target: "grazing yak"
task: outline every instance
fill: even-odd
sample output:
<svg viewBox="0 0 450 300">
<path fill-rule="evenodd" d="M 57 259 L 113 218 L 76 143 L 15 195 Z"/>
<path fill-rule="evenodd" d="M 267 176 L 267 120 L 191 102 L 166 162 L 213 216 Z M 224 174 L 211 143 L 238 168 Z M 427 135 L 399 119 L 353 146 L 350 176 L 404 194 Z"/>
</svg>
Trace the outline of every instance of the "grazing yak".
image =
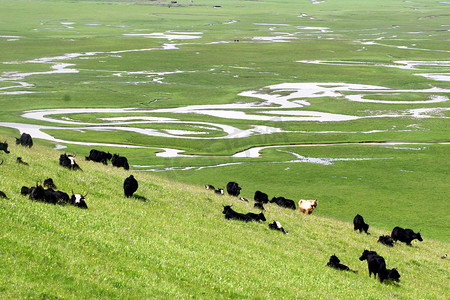
<svg viewBox="0 0 450 300">
<path fill-rule="evenodd" d="M 43 185 L 44 187 L 56 189 L 57 188 L 55 184 L 54 183 L 52 178 L 47 178 L 46 180 L 45 178 Z"/>
<path fill-rule="evenodd" d="M 398 241 L 406 243 L 408 246 L 412 246 L 411 245 L 412 240 L 416 239 L 420 241 L 424 241 L 423 240 L 421 236 L 420 231 L 418 233 L 414 233 L 414 231 L 410 229 L 404 229 L 398 226 L 393 229 L 391 236 L 394 241 Z"/>
<path fill-rule="evenodd" d="M 229 195 L 237 197 L 240 193 L 241 187 L 239 187 L 238 183 L 234 182 L 228 182 L 226 188 Z"/>
<path fill-rule="evenodd" d="M 256 214 L 254 213 L 247 213 L 246 215 L 252 219 L 252 220 L 260 222 L 258 221 L 266 221 L 266 219 L 263 213 Z"/>
<path fill-rule="evenodd" d="M 84 158 L 88 161 L 92 161 L 102 163 L 105 165 L 109 164 L 107 162 L 107 161 L 112 159 L 112 155 L 108 152 L 107 154 L 106 152 L 93 149 L 91 149 L 89 154 L 90 155 Z"/>
<path fill-rule="evenodd" d="M 394 242 L 392 238 L 390 236 L 386 235 L 382 236 L 379 236 L 378 242 L 382 244 L 387 246 L 392 247 L 394 246 L 393 243 Z"/>
<path fill-rule="evenodd" d="M 254 208 L 257 208 L 261 210 L 265 210 L 262 202 L 255 202 L 254 204 Z"/>
<path fill-rule="evenodd" d="M 28 195 L 30 200 L 39 201 L 47 203 L 63 205 L 69 204 L 81 208 L 86 209 L 88 208 L 84 198 L 88 195 L 74 194 L 72 190 L 71 198 L 67 193 L 60 191 L 56 191 L 50 187 L 46 189 L 40 184 L 36 184 L 36 187 L 31 187 L 29 188 L 24 185 L 21 189 L 21 194 L 25 196 Z"/>
<path fill-rule="evenodd" d="M 287 230 L 286 232 L 285 230 L 279 221 L 274 221 L 274 222 L 269 224 L 269 228 L 273 230 L 277 230 L 283 232 L 284 234 L 288 234 Z"/>
<path fill-rule="evenodd" d="M 19 164 L 28 166 L 29 164 L 23 161 L 22 158 L 23 157 L 17 157 L 16 162 Z"/>
<path fill-rule="evenodd" d="M 212 185 L 207 184 L 206 186 L 205 184 L 205 189 L 211 190 L 215 190 L 215 187 Z"/>
<path fill-rule="evenodd" d="M 381 282 L 382 282 L 387 273 L 385 261 L 383 257 L 378 255 L 375 251 L 364 250 L 362 255 L 359 259 L 360 261 L 367 260 L 369 273 L 369 277 L 371 277 L 372 273 L 374 274 L 375 279 L 378 273 L 379 277 L 379 278 Z"/>
<path fill-rule="evenodd" d="M 62 192 L 60 191 L 56 191 L 51 188 L 46 189 L 41 185 L 37 185 L 36 187 L 32 187 L 28 189 L 29 195 L 29 199 L 32 200 L 39 201 L 47 203 L 56 204 L 62 204 L 62 205 L 70 203 L 70 199 L 67 193 Z M 21 193 L 26 189 L 22 188 Z"/>
<path fill-rule="evenodd" d="M 370 278 L 373 272 L 375 279 L 378 273 L 378 276 L 381 283 L 385 280 L 392 280 L 399 281 L 400 275 L 396 269 L 394 268 L 390 270 L 386 268 L 385 259 L 374 251 L 364 250 L 363 254 L 359 259 L 360 261 L 367 260 Z"/>
<path fill-rule="evenodd" d="M 33 145 L 33 141 L 31 135 L 30 135 L 26 133 L 22 133 L 22 134 L 20 138 L 16 138 L 16 144 L 21 144 L 19 145 L 25 146 L 31 148 Z"/>
<path fill-rule="evenodd" d="M 245 202 L 249 202 L 248 199 L 247 199 L 243 197 L 239 197 L 239 200 Z"/>
<path fill-rule="evenodd" d="M 224 209 L 222 213 L 225 214 L 225 219 L 233 219 L 242 221 L 247 222 L 249 222 L 253 220 L 251 217 L 246 214 L 239 213 L 235 211 L 230 207 L 232 206 L 226 205 L 228 206 L 224 206 Z"/>
<path fill-rule="evenodd" d="M 394 268 L 390 270 L 387 270 L 387 278 L 388 280 L 392 280 L 397 282 L 401 281 L 398 279 L 401 277 L 399 273 L 396 268 Z"/>
<path fill-rule="evenodd" d="M 303 200 L 299 200 L 298 206 L 298 210 L 303 213 L 306 214 L 312 214 L 313 210 L 317 207 L 317 199 L 315 200 L 305 200 L 301 199 Z"/>
<path fill-rule="evenodd" d="M 70 199 L 70 204 L 83 209 L 87 209 L 88 208 L 86 203 L 85 201 L 85 197 L 87 196 L 87 192 L 85 195 L 79 194 L 74 194 L 72 190 L 72 195 Z"/>
<path fill-rule="evenodd" d="M 77 163 L 75 161 L 76 153 L 75 153 L 72 155 L 68 155 L 65 153 L 63 154 L 61 154 L 59 160 L 59 165 L 66 168 L 73 170 L 81 170 L 81 169 Z"/>
<path fill-rule="evenodd" d="M 36 184 L 36 187 L 31 187 L 28 189 L 29 195 L 29 199 L 32 200 L 40 201 L 45 202 L 51 202 L 52 198 L 48 197 L 45 197 L 51 194 L 49 192 L 46 196 L 46 191 L 41 185 Z"/>
<path fill-rule="evenodd" d="M 217 194 L 224 195 L 224 190 L 221 188 L 216 189 L 213 185 L 211 185 L 207 184 L 209 185 L 205 185 L 205 189 L 212 190 Z"/>
<path fill-rule="evenodd" d="M 124 193 L 127 198 L 131 197 L 138 188 L 138 183 L 136 179 L 135 179 L 133 175 L 131 175 L 125 179 L 124 182 L 123 186 L 124 190 Z"/>
<path fill-rule="evenodd" d="M 9 154 L 10 152 L 8 149 L 8 142 L 7 144 L 6 139 L 4 143 L 0 143 L 0 151 L 2 151 L 2 149 L 5 153 Z"/>
<path fill-rule="evenodd" d="M 30 194 L 31 192 L 30 188 L 26 187 L 27 186 L 22 186 L 21 190 L 21 194 L 25 196 Z"/>
<path fill-rule="evenodd" d="M 216 189 L 213 191 L 217 194 L 224 195 L 224 190 L 221 188 L 217 188 L 219 189 Z"/>
<path fill-rule="evenodd" d="M 267 194 L 262 192 L 258 190 L 258 191 L 255 192 L 254 197 L 254 201 L 259 202 L 266 204 L 269 202 L 269 199 Z"/>
<path fill-rule="evenodd" d="M 363 218 L 361 215 L 357 214 L 354 218 L 353 220 L 354 228 L 355 232 L 358 229 L 361 234 L 363 230 L 366 234 L 371 234 L 369 233 L 368 233 L 369 225 L 365 223 Z"/>
<path fill-rule="evenodd" d="M 116 154 L 114 154 L 111 160 L 113 166 L 120 168 L 121 167 L 125 169 L 125 170 L 129 170 L 129 166 L 128 161 L 126 157 L 120 156 Z"/>
<path fill-rule="evenodd" d="M 296 208 L 294 200 L 287 199 L 283 197 L 273 197 L 270 201 L 270 203 L 275 203 L 279 206 L 292 209 L 295 210 Z"/>
<path fill-rule="evenodd" d="M 0 198 L 4 199 L 9 200 L 9 199 L 3 191 L 0 191 Z"/>
<path fill-rule="evenodd" d="M 329 261 L 326 265 L 326 266 L 340 270 L 350 271 L 354 273 L 358 273 L 356 272 L 358 271 L 352 270 L 347 266 L 343 264 L 341 264 L 339 258 L 334 254 L 335 255 L 331 255 Z"/>
</svg>

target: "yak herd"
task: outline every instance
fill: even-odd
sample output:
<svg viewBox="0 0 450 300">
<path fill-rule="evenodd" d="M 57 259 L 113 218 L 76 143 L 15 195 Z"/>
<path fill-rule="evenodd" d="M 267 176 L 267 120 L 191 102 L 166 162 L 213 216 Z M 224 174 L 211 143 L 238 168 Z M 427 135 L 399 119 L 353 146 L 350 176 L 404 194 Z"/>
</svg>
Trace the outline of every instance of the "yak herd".
<svg viewBox="0 0 450 300">
<path fill-rule="evenodd" d="M 62 205 L 69 204 L 80 208 L 87 209 L 88 207 L 85 200 L 87 193 L 83 195 L 72 191 L 71 196 L 65 192 L 57 190 L 52 178 L 48 178 L 41 182 L 32 187 L 22 186 L 20 193 L 25 196 L 28 196 L 30 200 Z M 107 165 L 109 160 L 111 160 L 112 165 L 119 168 L 123 168 L 129 171 L 129 166 L 127 158 L 116 154 L 112 155 L 109 153 L 92 149 L 88 155 L 84 158 L 88 161 L 98 162 Z M 76 153 L 70 154 L 62 153 L 59 158 L 59 165 L 65 168 L 76 171 L 83 171 L 75 160 Z M 138 181 L 131 175 L 124 180 L 123 188 L 125 197 L 130 197 L 135 193 L 138 188 Z M 16 144 L 31 148 L 33 144 L 32 136 L 26 133 L 22 133 L 21 137 L 16 139 Z M 0 150 L 9 155 L 8 143 L 6 141 L 0 144 Z M 27 162 L 23 161 L 22 157 L 17 157 L 16 162 L 20 165 L 29 166 Z M 9 200 L 5 193 L 0 190 L 0 198 Z M 0 165 L 5 161 L 2 158 Z"/>
<path fill-rule="evenodd" d="M 387 269 L 385 259 L 376 252 L 365 249 L 359 258 L 360 262 L 366 260 L 368 265 L 369 277 L 373 274 L 375 279 L 378 275 L 380 282 L 387 281 L 392 281 L 399 282 L 400 274 L 396 268 Z M 379 237 L 378 242 L 389 247 L 394 247 L 394 241 L 398 241 L 406 243 L 406 245 L 411 246 L 411 242 L 415 239 L 422 241 L 421 232 L 415 233 L 410 229 L 404 229 L 400 227 L 395 227 L 390 236 L 386 235 Z M 257 190 L 254 195 L 254 207 L 264 211 L 264 204 L 273 203 L 281 207 L 296 210 L 295 201 L 281 197 L 274 197 L 270 200 L 266 193 Z M 256 214 L 251 212 L 247 213 L 238 212 L 232 209 L 231 205 L 223 206 L 223 213 L 226 219 L 232 219 L 245 222 L 256 221 L 267 221 L 263 213 Z M 317 200 L 302 200 L 298 202 L 297 208 L 300 212 L 308 215 L 312 213 L 317 204 Z M 326 266 L 336 269 L 358 273 L 342 263 L 337 256 L 332 254 Z M 354 226 L 354 231 L 364 232 L 369 235 L 369 224 L 365 223 L 364 219 L 361 215 L 357 214 L 354 218 L 353 222 Z M 247 198 L 239 197 L 241 188 L 237 182 L 229 182 L 226 187 L 228 194 L 235 197 L 242 201 L 248 202 Z M 279 221 L 274 220 L 269 226 L 270 229 L 279 230 L 285 234 L 289 233 L 283 227 Z M 215 189 L 213 185 L 207 184 L 205 188 L 213 191 L 218 194 L 224 194 L 223 188 Z"/>
<path fill-rule="evenodd" d="M 31 187 L 24 186 L 20 189 L 22 195 L 28 196 L 30 200 L 62 205 L 69 204 L 86 210 L 88 207 L 85 201 L 87 194 L 77 194 L 72 191 L 71 196 L 63 191 L 59 191 L 51 178 L 47 178 L 44 182 Z M 297 208 L 294 200 L 288 199 L 281 196 L 270 199 L 266 193 L 257 190 L 254 195 L 254 207 L 262 211 L 265 210 L 264 205 L 271 203 L 292 210 L 298 209 L 301 213 L 308 215 L 312 213 L 317 206 L 318 200 L 299 200 Z M 400 275 L 396 268 L 388 269 L 384 258 L 374 251 L 364 250 L 359 260 L 367 260 L 369 275 L 378 276 L 381 283 L 386 280 L 399 281 Z M 414 239 L 423 241 L 420 232 L 416 233 L 412 230 L 399 227 L 395 227 L 390 236 L 384 235 L 379 237 L 378 242 L 389 247 L 393 247 L 396 241 L 405 242 L 409 247 Z M 127 158 L 116 154 L 112 154 L 93 149 L 84 159 L 106 165 L 110 159 L 113 166 L 130 170 Z M 232 205 L 223 206 L 223 213 L 226 219 L 232 219 L 247 222 L 263 222 L 267 220 L 263 213 L 241 213 L 232 209 Z M 75 160 L 76 154 L 70 155 L 65 153 L 60 155 L 59 165 L 72 170 L 82 170 Z M 131 175 L 124 180 L 123 187 L 125 197 L 132 197 L 138 188 L 138 181 Z M 364 220 L 362 216 L 358 214 L 353 219 L 354 230 L 368 234 L 369 225 Z M 239 197 L 241 188 L 237 182 L 228 182 L 226 189 L 229 195 L 236 197 L 242 201 L 248 202 L 247 198 Z M 334 253 L 326 265 L 335 269 L 356 272 L 340 262 L 339 258 Z M 34 144 L 30 134 L 22 133 L 21 137 L 16 139 L 16 144 L 31 148 Z M 275 220 L 268 225 L 270 229 L 280 231 L 284 234 L 288 234 L 279 221 Z M 208 184 L 204 188 L 212 190 L 217 194 L 224 195 L 224 189 L 215 187 Z M 6 141 L 0 144 L 0 151 L 10 154 Z M 17 156 L 16 163 L 23 165 L 29 165 Z M 5 193 L 0 190 L 0 198 L 8 199 Z M 4 162 L 2 158 L 0 165 Z"/>
</svg>

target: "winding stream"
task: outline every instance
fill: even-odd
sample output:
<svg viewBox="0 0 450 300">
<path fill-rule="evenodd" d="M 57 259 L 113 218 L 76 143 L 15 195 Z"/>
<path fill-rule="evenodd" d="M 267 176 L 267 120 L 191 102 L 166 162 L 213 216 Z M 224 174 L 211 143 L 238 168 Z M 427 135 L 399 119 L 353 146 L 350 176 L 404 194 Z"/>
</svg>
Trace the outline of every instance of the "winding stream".
<svg viewBox="0 0 450 300">
<path fill-rule="evenodd" d="M 53 130 L 99 131 L 130 132 L 144 135 L 168 138 L 199 139 L 230 139 L 243 138 L 255 135 L 269 135 L 275 133 L 313 133 L 317 134 L 340 133 L 362 133 L 367 134 L 384 131 L 375 129 L 363 132 L 353 131 L 288 131 L 276 126 L 249 125 L 247 129 L 241 129 L 234 126 L 219 123 L 186 121 L 179 118 L 180 114 L 197 114 L 225 119 L 256 121 L 269 121 L 273 124 L 288 121 L 341 122 L 372 118 L 447 118 L 446 113 L 450 108 L 446 107 L 429 107 L 410 109 L 394 107 L 406 104 L 437 104 L 447 102 L 450 89 L 432 87 L 425 89 L 392 89 L 388 87 L 340 82 L 318 82 L 314 83 L 294 82 L 288 82 L 239 93 L 238 96 L 253 99 L 253 102 L 222 104 L 187 105 L 182 107 L 146 109 L 133 108 L 75 109 L 51 109 L 26 111 L 21 115 L 28 123 L 0 122 L 0 126 L 12 128 L 31 134 L 33 138 L 38 138 L 62 144 L 156 149 L 152 147 L 122 144 L 78 142 L 58 138 L 44 131 Z M 159 48 L 148 48 L 101 52 L 68 53 L 60 56 L 39 58 L 21 62 L 3 62 L 3 64 L 50 64 L 50 70 L 41 72 L 5 72 L 0 75 L 0 81 L 10 83 L 10 86 L 0 87 L 0 95 L 14 95 L 37 92 L 29 90 L 34 86 L 25 80 L 31 76 L 44 76 L 52 74 L 73 74 L 86 71 L 77 69 L 76 64 L 63 62 L 67 60 L 85 59 L 108 55 L 112 56 L 130 52 L 175 50 L 184 43 L 165 43 Z M 352 61 L 336 61 L 305 60 L 296 62 L 304 64 L 320 64 L 395 68 L 417 70 L 416 74 L 436 81 L 449 81 L 450 61 L 395 61 L 391 64 L 386 64 Z M 393 105 L 391 111 L 368 111 L 358 115 L 339 114 L 310 110 L 310 98 L 328 97 L 344 101 Z M 158 38 L 170 41 L 201 39 L 203 32 L 186 32 L 168 31 L 164 33 L 130 33 L 125 36 L 140 38 Z M 139 71 L 134 72 L 111 70 L 106 72 L 113 76 L 143 75 L 153 77 L 154 82 L 162 84 L 165 76 L 178 73 L 195 72 L 195 70 L 176 70 L 163 72 Z M 297 38 L 296 34 L 275 32 L 269 37 L 251 37 L 248 41 L 287 41 Z M 408 93 L 423 95 L 422 99 L 413 101 L 377 100 L 377 95 L 385 99 L 390 95 L 399 95 Z M 262 149 L 273 147 L 290 147 L 294 145 L 257 147 L 236 153 L 231 157 L 259 157 Z M 162 150 L 155 155 L 163 157 L 187 157 L 182 149 L 156 148 Z M 77 114 L 96 114 L 98 113 L 110 115 L 109 117 L 97 118 L 95 124 L 77 120 Z M 309 31 L 323 34 L 332 33 L 331 28 L 296 26 L 299 31 Z M 140 124 L 168 124 L 168 129 L 139 128 Z M 277 24 L 255 23 L 255 25 L 266 26 L 272 31 L 279 27 L 292 26 L 288 24 Z M 358 41 L 365 45 L 381 44 L 373 41 Z M 157 116 L 162 113 L 177 115 L 173 118 Z M 173 124 L 183 125 L 183 130 L 173 129 Z M 312 161 L 307 158 L 297 156 L 299 161 Z M 35 120 L 48 125 L 34 124 Z M 225 41 L 205 44 L 229 43 Z M 316 158 L 322 161 L 333 162 L 322 158 Z M 405 46 L 397 46 L 400 50 Z M 1 36 L 7 39 L 11 36 Z M 75 25 L 71 23 L 63 26 Z M 308 106 L 308 110 L 301 109 Z M 322 144 L 315 146 L 327 146 Z"/>
</svg>

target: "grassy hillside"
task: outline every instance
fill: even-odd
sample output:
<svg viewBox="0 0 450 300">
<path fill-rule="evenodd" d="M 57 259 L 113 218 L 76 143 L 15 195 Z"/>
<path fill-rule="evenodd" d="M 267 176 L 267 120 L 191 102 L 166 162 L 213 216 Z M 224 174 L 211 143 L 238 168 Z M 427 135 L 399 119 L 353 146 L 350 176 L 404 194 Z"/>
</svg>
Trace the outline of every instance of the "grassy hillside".
<svg viewBox="0 0 450 300">
<path fill-rule="evenodd" d="M 218 196 L 198 186 L 191 186 L 153 176 L 147 173 L 131 172 L 86 161 L 81 156 L 77 158 L 83 172 L 73 172 L 58 166 L 59 152 L 37 145 L 30 149 L 12 145 L 13 140 L 9 139 L 11 154 L 0 153 L 5 162 L 0 167 L 0 188 L 10 199 L 0 199 L 0 217 L 3 225 L 0 230 L 0 298 L 137 298 L 268 299 L 444 299 L 449 293 L 449 261 L 439 258 L 449 250 L 449 244 L 424 238 L 424 242 L 413 241 L 413 248 L 400 244 L 390 249 L 376 242 L 378 236 L 389 232 L 371 228 L 372 236 L 353 232 L 352 224 L 313 215 L 305 216 L 297 212 L 268 205 L 265 214 L 268 222 L 260 223 L 247 223 L 225 220 L 222 214 L 222 205 L 233 203 L 235 209 L 242 212 L 253 211 L 253 203 L 242 203 L 228 196 Z M 19 194 L 22 185 L 30 186 L 51 176 L 59 189 L 68 192 L 87 193 L 88 211 L 69 206 L 58 206 L 34 202 Z M 402 276 L 399 284 L 382 284 L 368 276 L 367 263 L 357 260 L 365 248 L 375 250 L 385 258 L 389 268 L 396 267 Z M 122 189 L 123 179 L 133 173 L 140 183 L 134 198 L 124 198 Z M 358 270 L 357 274 L 339 271 L 325 267 L 330 255 L 335 254 L 352 269 Z M 268 223 L 278 219 L 290 233 L 286 235 L 268 229 Z M 30 166 L 17 165 L 15 160 L 20 155 Z"/>
<path fill-rule="evenodd" d="M 127 156 L 133 169 L 159 171 L 159 176 L 197 186 L 207 183 L 224 186 L 227 181 L 234 180 L 244 185 L 243 195 L 250 198 L 256 189 L 262 189 L 271 196 L 319 198 L 321 203 L 315 214 L 349 222 L 357 212 L 367 216 L 370 225 L 390 231 L 394 225 L 419 229 L 428 238 L 449 242 L 450 216 L 447 212 L 450 180 L 448 146 L 434 144 L 449 141 L 450 94 L 447 21 L 442 11 L 449 10 L 446 1 L 417 0 L 412 2 L 401 0 L 365 1 L 355 0 L 335 1 L 285 0 L 235 1 L 181 0 L 175 5 L 169 0 L 130 0 L 98 1 L 42 0 L 38 1 L 0 0 L 0 135 L 11 137 L 27 131 L 40 145 L 69 147 L 65 151 L 87 154 L 91 148 L 89 142 L 102 143 L 101 148 Z M 323 121 L 285 118 L 306 112 L 353 116 L 357 119 L 344 121 Z M 232 156 L 254 146 L 273 146 L 277 145 L 311 145 L 307 147 L 279 147 L 262 150 L 260 158 Z M 277 96 L 289 97 L 290 108 L 264 104 L 264 97 Z M 300 155 L 310 158 L 345 159 L 329 165 L 315 164 L 295 160 Z M 28 110 L 66 109 L 45 119 L 29 117 Z M 401 141 L 411 143 L 402 147 L 366 146 L 370 141 Z M 192 157 L 159 157 L 163 148 L 179 149 Z M 282 83 L 301 84 L 298 90 L 272 88 Z M 344 84 L 377 86 L 376 90 L 361 88 L 339 89 Z M 229 104 L 252 104 L 251 108 L 230 109 Z M 150 148 L 111 148 L 106 143 Z M 98 109 L 71 113 L 68 109 Z M 42 125 L 41 132 L 29 131 Z M 242 96 L 251 91 L 255 92 L 252 97 Z M 414 113 L 423 109 L 424 113 L 419 117 Z M 325 147 L 311 144 L 336 144 Z M 370 159 L 362 161 L 350 161 L 355 158 Z M 309 105 L 301 106 L 299 102 L 307 101 Z M 203 109 L 192 110 L 192 104 Z M 118 108 L 134 109 L 119 112 Z"/>
</svg>

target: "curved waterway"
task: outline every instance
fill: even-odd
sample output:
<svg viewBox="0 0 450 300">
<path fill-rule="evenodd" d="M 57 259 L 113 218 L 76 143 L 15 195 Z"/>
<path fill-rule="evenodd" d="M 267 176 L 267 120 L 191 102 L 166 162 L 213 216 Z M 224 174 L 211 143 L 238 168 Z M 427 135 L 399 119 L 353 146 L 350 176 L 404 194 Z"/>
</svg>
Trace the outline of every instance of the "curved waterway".
<svg viewBox="0 0 450 300">
<path fill-rule="evenodd" d="M 449 89 L 431 86 L 425 89 L 393 89 L 381 86 L 340 82 L 286 82 L 239 93 L 238 96 L 251 100 L 245 103 L 189 105 L 181 107 L 146 109 L 131 108 L 75 109 L 51 109 L 28 111 L 23 112 L 24 123 L 0 122 L 0 126 L 12 128 L 31 134 L 33 138 L 38 138 L 61 144 L 73 144 L 89 146 L 140 148 L 156 149 L 129 144 L 95 143 L 74 141 L 58 138 L 63 131 L 131 132 L 143 135 L 167 138 L 200 139 L 216 140 L 244 138 L 256 135 L 270 135 L 276 133 L 351 134 L 355 133 L 368 134 L 388 131 L 393 132 L 419 130 L 413 126 L 408 129 L 398 130 L 394 128 L 389 130 L 375 128 L 365 131 L 289 131 L 282 128 L 281 122 L 340 122 L 374 118 L 405 118 L 416 119 L 435 118 L 448 119 L 446 112 L 450 109 L 446 105 L 431 107 L 448 101 Z M 7 82 L 10 86 L 0 87 L 0 95 L 14 95 L 40 92 L 31 90 L 34 86 L 26 81 L 29 76 L 42 76 L 58 74 L 71 74 L 89 71 L 77 69 L 76 59 L 91 59 L 106 55 L 118 57 L 123 53 L 169 50 L 175 50 L 188 43 L 164 43 L 161 47 L 99 52 L 68 53 L 60 56 L 45 57 L 19 62 L 3 62 L 3 64 L 49 64 L 49 70 L 41 72 L 5 72 L 0 75 L 0 81 Z M 414 70 L 416 76 L 422 76 L 435 81 L 449 81 L 450 61 L 395 61 L 391 64 L 351 61 L 328 61 L 310 60 L 297 63 L 318 64 L 396 68 Z M 359 111 L 358 114 L 344 114 L 323 112 L 311 109 L 311 99 L 320 97 L 353 102 L 389 105 L 393 109 Z M 164 76 L 180 73 L 196 72 L 196 70 L 170 70 L 165 72 L 104 70 L 105 76 L 127 77 L 138 76 L 155 77 L 151 80 L 157 84 L 163 84 Z M 164 33 L 130 33 L 125 35 L 130 37 L 167 39 L 168 41 L 202 39 L 202 32 L 188 32 L 168 31 Z M 179 117 L 184 114 L 193 114 L 204 115 L 206 119 L 211 116 L 219 119 L 255 121 L 259 123 L 267 121 L 273 126 L 254 125 L 250 124 L 245 129 L 219 122 L 186 121 Z M 288 41 L 297 37 L 293 34 L 279 32 L 268 37 L 248 37 L 247 42 L 259 40 L 270 41 Z M 185 157 L 184 150 L 180 149 L 156 148 L 162 150 L 156 155 L 166 157 Z M 231 157 L 259 157 L 262 147 L 256 147 L 236 154 Z M 101 114 L 108 117 L 96 118 L 94 122 L 84 122 L 77 119 L 79 114 Z M 324 27 L 301 27 L 295 27 L 301 31 L 306 30 L 326 34 L 334 31 Z M 276 24 L 256 23 L 256 25 L 269 27 L 269 32 L 277 28 L 291 26 L 290 24 Z M 403 94 L 416 94 L 414 100 L 402 101 L 392 100 Z M 354 41 L 365 45 L 381 45 L 378 41 Z M 425 105 L 423 108 L 408 109 L 403 105 Z M 232 68 L 249 68 L 246 66 L 233 66 Z M 58 131 L 54 136 L 48 131 Z M 161 124 L 167 124 L 167 128 L 161 128 Z M 157 128 L 151 128 L 153 124 L 158 124 Z M 203 45 L 228 42 L 222 41 Z M 307 158 L 297 157 L 304 162 Z M 149 128 L 141 128 L 144 123 Z"/>
<path fill-rule="evenodd" d="M 341 133 L 360 133 L 367 134 L 384 131 L 375 129 L 366 131 L 290 131 L 275 126 L 249 125 L 247 129 L 243 129 L 233 126 L 216 122 L 186 121 L 178 118 L 181 114 L 198 114 L 227 119 L 254 121 L 270 121 L 275 124 L 286 121 L 305 122 L 303 121 L 334 122 L 350 121 L 367 118 L 410 118 L 414 119 L 433 118 L 448 118 L 445 114 L 450 108 L 446 107 L 441 107 L 406 109 L 397 109 L 390 111 L 379 111 L 368 112 L 364 115 L 348 115 L 306 110 L 301 108 L 311 106 L 309 99 L 317 97 L 330 97 L 342 100 L 388 104 L 396 105 L 401 104 L 434 104 L 448 101 L 447 97 L 435 93 L 449 93 L 450 89 L 432 87 L 428 89 L 410 90 L 395 90 L 378 86 L 340 83 L 284 83 L 264 87 L 258 90 L 241 92 L 239 96 L 248 97 L 257 100 L 252 102 L 214 105 L 210 104 L 200 105 L 190 105 L 182 107 L 149 109 L 127 108 L 109 108 L 51 109 L 27 111 L 23 113 L 22 117 L 28 120 L 47 123 L 52 125 L 41 125 L 25 123 L 0 122 L 0 126 L 14 128 L 21 132 L 27 132 L 33 137 L 59 143 L 92 146 L 106 146 L 136 148 L 141 147 L 133 145 L 79 142 L 60 139 L 44 131 L 51 130 L 72 130 L 82 132 L 90 131 L 109 132 L 131 132 L 148 136 L 154 136 L 168 138 L 199 139 L 230 139 L 243 138 L 255 135 L 269 135 L 275 133 L 311 133 L 318 134 Z M 389 95 L 399 93 L 419 93 L 428 95 L 428 99 L 415 101 L 395 101 L 367 99 L 374 95 Z M 96 114 L 109 115 L 109 117 L 96 118 L 94 122 L 84 122 L 76 119 L 79 114 Z M 141 124 L 168 124 L 168 129 L 140 128 Z M 162 155 L 176 157 L 183 155 L 182 150 L 170 151 L 163 149 Z M 233 157 L 255 157 L 247 152 L 246 154 L 237 153 Z M 162 113 L 177 116 L 176 118 L 157 116 Z M 183 130 L 173 129 L 174 124 L 183 126 Z M 412 128 L 401 131 L 411 131 L 416 129 Z M 391 128 L 390 132 L 399 131 Z"/>
<path fill-rule="evenodd" d="M 239 158 L 257 158 L 261 157 L 261 151 L 271 148 L 274 148 L 281 152 L 293 155 L 296 159 L 292 159 L 277 161 L 269 161 L 265 163 L 285 164 L 304 163 L 308 163 L 324 165 L 332 165 L 336 162 L 356 161 L 385 160 L 395 159 L 395 157 L 367 158 L 351 158 L 347 157 L 343 158 L 311 157 L 304 156 L 295 152 L 287 151 L 279 149 L 278 148 L 314 147 L 327 147 L 343 145 L 383 146 L 387 148 L 399 150 L 405 150 L 422 151 L 427 149 L 426 145 L 433 145 L 437 144 L 446 145 L 450 144 L 450 142 L 434 143 L 399 142 L 371 142 L 369 143 L 335 143 L 313 144 L 283 145 L 264 146 L 258 147 L 253 147 L 233 155 L 230 157 Z M 177 167 L 168 167 L 164 165 L 131 165 L 135 170 L 144 171 L 160 172 L 161 171 L 178 171 L 193 170 L 197 171 L 208 168 L 214 168 L 230 166 L 243 164 L 246 162 L 240 161 L 241 162 L 224 163 L 199 166 Z M 181 152 L 168 154 L 169 153 L 158 153 L 157 156 L 166 157 L 200 157 L 198 156 L 182 154 L 183 150 L 178 150 Z M 399 171 L 410 172 L 406 170 L 401 170 Z M 206 157 L 213 157 L 211 156 L 203 156 Z M 291 167 L 287 167 L 287 170 Z"/>
</svg>

